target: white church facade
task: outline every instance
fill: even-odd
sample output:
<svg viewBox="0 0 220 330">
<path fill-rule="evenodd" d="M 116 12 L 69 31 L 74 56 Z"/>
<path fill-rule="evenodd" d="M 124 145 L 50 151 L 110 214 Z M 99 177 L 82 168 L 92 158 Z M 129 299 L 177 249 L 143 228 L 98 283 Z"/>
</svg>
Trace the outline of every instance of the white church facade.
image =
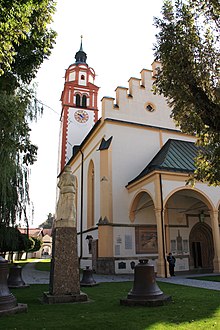
<svg viewBox="0 0 220 330">
<path fill-rule="evenodd" d="M 77 214 L 78 252 L 82 267 L 89 266 L 99 273 L 131 273 L 140 259 L 147 258 L 154 266 L 158 276 L 168 277 L 167 253 L 172 252 L 176 259 L 176 271 L 209 271 L 220 272 L 220 237 L 219 226 L 220 188 L 197 182 L 194 187 L 185 184 L 194 169 L 194 158 L 196 154 L 195 137 L 184 134 L 176 127 L 170 116 L 171 112 L 164 97 L 152 94 L 152 84 L 160 63 L 154 62 L 151 70 L 142 69 L 139 78 L 129 78 L 128 87 L 116 87 L 115 97 L 102 97 L 101 116 L 98 120 L 97 98 L 98 88 L 94 83 L 95 71 L 89 67 L 81 44 L 80 50 L 76 55 L 76 62 L 67 69 L 62 100 L 60 162 L 60 171 L 67 164 L 71 166 L 72 172 L 77 177 L 77 194 L 76 198 Z"/>
</svg>

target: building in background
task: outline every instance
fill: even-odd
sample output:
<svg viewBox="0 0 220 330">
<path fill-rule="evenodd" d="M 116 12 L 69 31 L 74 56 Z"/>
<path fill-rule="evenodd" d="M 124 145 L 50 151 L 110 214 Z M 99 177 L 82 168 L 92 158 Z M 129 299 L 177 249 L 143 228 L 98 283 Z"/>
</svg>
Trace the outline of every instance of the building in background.
<svg viewBox="0 0 220 330">
<path fill-rule="evenodd" d="M 27 230 L 29 238 L 35 238 L 41 241 L 41 246 L 39 250 L 34 252 L 23 252 L 21 256 L 20 255 L 21 259 L 30 258 L 51 258 L 52 252 L 52 229 L 34 228 L 19 228 L 19 231 L 23 234 L 27 234 Z M 15 253 L 15 259 L 18 254 Z"/>
<path fill-rule="evenodd" d="M 200 270 L 220 272 L 220 244 L 219 223 L 220 187 L 211 187 L 199 181 L 194 187 L 185 184 L 194 170 L 194 158 L 197 152 L 195 137 L 183 134 L 170 117 L 171 112 L 164 97 L 152 94 L 152 85 L 161 63 L 153 62 L 151 70 L 143 69 L 139 78 L 129 78 L 128 87 L 116 87 L 115 97 L 102 97 L 101 116 L 99 120 L 97 105 L 98 87 L 94 85 L 95 73 L 86 63 L 86 54 L 80 46 L 80 50 L 76 54 L 76 62 L 67 69 L 62 97 L 60 160 L 60 170 L 67 164 L 71 165 L 72 171 L 77 179 L 77 217 L 78 251 L 82 267 L 90 266 L 99 273 L 111 274 L 116 273 L 131 273 L 139 259 L 146 258 L 153 264 L 158 275 L 163 277 L 168 275 L 166 257 L 171 251 L 176 259 L 176 271 L 196 271 Z"/>
</svg>

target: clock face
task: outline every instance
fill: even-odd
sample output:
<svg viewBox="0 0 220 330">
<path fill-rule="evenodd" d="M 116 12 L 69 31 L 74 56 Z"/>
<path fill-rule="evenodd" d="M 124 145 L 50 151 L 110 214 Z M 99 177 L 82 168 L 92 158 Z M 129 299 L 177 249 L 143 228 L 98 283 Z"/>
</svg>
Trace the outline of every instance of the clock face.
<svg viewBox="0 0 220 330">
<path fill-rule="evenodd" d="M 74 116 L 75 120 L 79 122 L 80 123 L 86 123 L 88 121 L 89 117 L 88 113 L 84 110 L 77 110 L 74 114 Z"/>
</svg>

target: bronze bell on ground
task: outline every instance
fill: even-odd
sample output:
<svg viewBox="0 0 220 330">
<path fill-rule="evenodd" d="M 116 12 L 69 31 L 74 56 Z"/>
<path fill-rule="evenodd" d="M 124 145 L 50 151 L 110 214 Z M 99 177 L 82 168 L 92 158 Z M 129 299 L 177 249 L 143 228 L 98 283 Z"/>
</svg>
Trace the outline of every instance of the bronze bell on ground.
<svg viewBox="0 0 220 330">
<path fill-rule="evenodd" d="M 171 297 L 164 294 L 157 285 L 155 277 L 154 266 L 148 264 L 148 260 L 139 260 L 139 264 L 135 266 L 134 271 L 134 281 L 132 290 L 128 294 L 126 299 L 121 299 L 120 302 L 121 305 L 128 305 L 132 306 L 136 305 L 151 306 L 158 306 L 162 305 L 166 302 L 171 300 Z"/>
<path fill-rule="evenodd" d="M 8 261 L 6 260 L 2 257 L 0 257 L 0 316 L 3 315 L 14 314 L 12 313 L 26 312 L 27 310 L 27 305 L 25 304 L 18 304 L 16 299 L 13 295 L 9 290 L 7 282 L 8 270 Z"/>
<path fill-rule="evenodd" d="M 25 288 L 30 286 L 28 285 L 26 285 L 22 278 L 22 267 L 18 265 L 14 265 L 10 267 L 8 279 L 7 281 L 9 289 L 10 288 Z"/>
<path fill-rule="evenodd" d="M 88 267 L 90 266 L 86 266 L 86 269 L 83 270 L 83 276 L 81 281 L 80 282 L 80 286 L 94 286 L 98 284 L 98 282 L 97 284 L 93 277 L 93 270 Z"/>
</svg>

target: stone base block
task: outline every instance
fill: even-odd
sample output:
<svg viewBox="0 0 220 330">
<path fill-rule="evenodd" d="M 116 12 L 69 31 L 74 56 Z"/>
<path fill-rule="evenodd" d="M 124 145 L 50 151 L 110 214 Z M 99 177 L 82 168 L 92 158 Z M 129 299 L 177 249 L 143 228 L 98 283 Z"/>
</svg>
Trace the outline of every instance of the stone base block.
<svg viewBox="0 0 220 330">
<path fill-rule="evenodd" d="M 171 296 L 168 296 L 164 294 L 157 298 L 147 299 L 128 299 L 128 298 L 120 300 L 120 305 L 131 306 L 139 306 L 154 307 L 161 306 L 166 304 L 172 301 L 172 300 Z"/>
<path fill-rule="evenodd" d="M 14 314 L 19 313 L 27 312 L 27 304 L 24 304 L 18 303 L 15 307 L 4 310 L 0 310 L 0 317 L 6 315 L 10 315 Z"/>
<path fill-rule="evenodd" d="M 103 258 L 101 257 L 97 259 L 96 268 L 96 272 L 99 274 L 106 274 L 111 275 L 115 274 L 115 259 L 113 258 Z"/>
<path fill-rule="evenodd" d="M 43 303 L 51 304 L 66 303 L 71 303 L 84 302 L 88 301 L 88 297 L 86 293 L 81 292 L 78 294 L 60 295 L 52 295 L 48 292 L 44 292 L 43 297 Z"/>
<path fill-rule="evenodd" d="M 83 287 L 91 287 L 99 285 L 99 283 L 81 283 L 80 281 L 80 286 Z"/>
</svg>

